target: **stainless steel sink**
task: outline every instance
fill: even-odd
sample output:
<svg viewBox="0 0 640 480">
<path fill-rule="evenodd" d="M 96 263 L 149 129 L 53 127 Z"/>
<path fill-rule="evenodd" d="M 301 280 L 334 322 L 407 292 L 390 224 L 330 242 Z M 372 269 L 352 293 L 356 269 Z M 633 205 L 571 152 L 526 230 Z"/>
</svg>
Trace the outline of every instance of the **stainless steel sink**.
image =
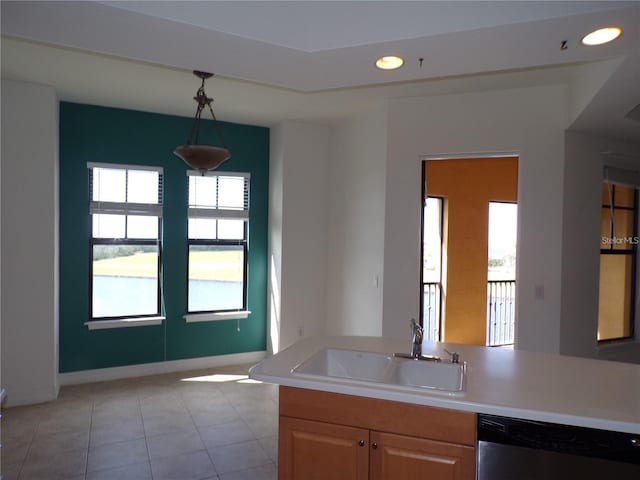
<svg viewBox="0 0 640 480">
<path fill-rule="evenodd" d="M 401 390 L 425 390 L 450 394 L 460 394 L 464 392 L 465 384 L 466 365 L 462 363 L 456 363 L 441 361 L 427 361 L 403 358 L 381 353 L 366 352 L 328 348 L 318 352 L 294 368 L 291 373 L 296 376 L 320 380 L 327 380 L 348 383 L 366 384 Z"/>
</svg>

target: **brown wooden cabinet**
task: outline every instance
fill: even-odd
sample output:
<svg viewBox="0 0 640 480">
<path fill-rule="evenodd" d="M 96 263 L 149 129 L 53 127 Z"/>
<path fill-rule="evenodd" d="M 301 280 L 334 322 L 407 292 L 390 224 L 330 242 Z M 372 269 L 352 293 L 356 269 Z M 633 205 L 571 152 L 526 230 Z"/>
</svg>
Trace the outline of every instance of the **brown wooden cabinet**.
<svg viewBox="0 0 640 480">
<path fill-rule="evenodd" d="M 458 480 L 475 479 L 475 455 L 472 447 L 406 436 L 390 434 L 379 432 L 371 432 L 370 480 L 420 479 Z"/>
<path fill-rule="evenodd" d="M 280 422 L 280 450 L 289 453 L 279 459 L 279 478 L 314 480 L 368 480 L 368 456 L 369 434 L 368 430 L 319 422 L 281 417 Z"/>
<path fill-rule="evenodd" d="M 280 387 L 279 480 L 399 480 L 404 479 L 473 480 L 475 476 L 475 445 L 476 441 L 475 414 L 382 400 L 286 387 Z"/>
</svg>

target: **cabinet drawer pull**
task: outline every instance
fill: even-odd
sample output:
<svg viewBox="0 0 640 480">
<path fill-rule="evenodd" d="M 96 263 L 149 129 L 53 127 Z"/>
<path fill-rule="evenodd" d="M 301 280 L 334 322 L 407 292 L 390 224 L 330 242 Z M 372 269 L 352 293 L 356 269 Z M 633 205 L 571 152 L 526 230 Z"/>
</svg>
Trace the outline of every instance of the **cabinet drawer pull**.
<svg viewBox="0 0 640 480">
<path fill-rule="evenodd" d="M 363 440 L 359 440 L 358 443 L 359 446 L 362 447 L 365 445 L 365 441 Z"/>
<path fill-rule="evenodd" d="M 371 446 L 372 446 L 372 450 L 373 448 L 374 450 L 378 448 L 378 444 L 375 442 L 373 442 Z"/>
</svg>

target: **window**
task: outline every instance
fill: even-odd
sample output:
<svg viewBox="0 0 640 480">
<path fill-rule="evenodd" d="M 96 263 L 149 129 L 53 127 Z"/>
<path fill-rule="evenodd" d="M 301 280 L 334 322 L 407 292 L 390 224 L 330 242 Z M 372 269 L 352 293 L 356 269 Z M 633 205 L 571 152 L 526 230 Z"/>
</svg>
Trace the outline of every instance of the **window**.
<svg viewBox="0 0 640 480">
<path fill-rule="evenodd" d="M 188 280 L 187 307 L 189 313 L 236 311 L 246 310 L 247 261 L 247 224 L 249 217 L 249 174 L 241 173 L 208 173 L 204 175 L 196 171 L 188 171 L 189 185 L 188 230 Z"/>
<path fill-rule="evenodd" d="M 90 217 L 90 312 L 91 319 L 111 319 L 160 315 L 161 301 L 159 276 L 161 259 L 160 234 L 162 211 L 162 169 L 154 167 L 127 166 L 89 163 Z"/>
<path fill-rule="evenodd" d="M 637 193 L 634 187 L 604 182 L 602 189 L 600 256 L 600 276 L 598 330 L 597 337 L 599 341 L 623 339 L 633 337 L 633 324 L 634 320 L 636 256 L 638 240 L 637 231 Z"/>
<path fill-rule="evenodd" d="M 442 237 L 443 215 L 443 199 L 436 197 L 427 197 L 423 204 L 423 269 L 422 278 L 423 282 L 422 311 L 424 338 L 428 340 L 439 341 L 441 337 L 441 326 L 442 320 L 441 309 L 442 303 L 441 299 L 442 285 Z"/>
<path fill-rule="evenodd" d="M 510 345 L 514 344 L 515 324 L 515 289 L 517 234 L 517 213 L 518 207 L 516 203 L 496 202 L 489 202 L 488 230 L 487 317 L 486 346 Z"/>
</svg>

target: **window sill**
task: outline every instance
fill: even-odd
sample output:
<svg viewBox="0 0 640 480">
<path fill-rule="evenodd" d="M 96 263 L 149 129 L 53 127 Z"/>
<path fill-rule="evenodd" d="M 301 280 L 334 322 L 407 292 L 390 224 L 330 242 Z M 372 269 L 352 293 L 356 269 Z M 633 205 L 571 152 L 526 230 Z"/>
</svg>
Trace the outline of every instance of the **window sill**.
<svg viewBox="0 0 640 480">
<path fill-rule="evenodd" d="M 90 330 L 108 329 L 119 328 L 136 327 L 156 325 L 160 325 L 165 319 L 165 317 L 147 317 L 143 318 L 129 318 L 109 320 L 96 320 L 85 322 L 85 326 Z"/>
<path fill-rule="evenodd" d="M 215 312 L 192 314 L 187 314 L 183 316 L 184 320 L 188 323 L 218 321 L 240 319 L 246 319 L 252 311 L 243 311 L 221 312 Z"/>
</svg>

